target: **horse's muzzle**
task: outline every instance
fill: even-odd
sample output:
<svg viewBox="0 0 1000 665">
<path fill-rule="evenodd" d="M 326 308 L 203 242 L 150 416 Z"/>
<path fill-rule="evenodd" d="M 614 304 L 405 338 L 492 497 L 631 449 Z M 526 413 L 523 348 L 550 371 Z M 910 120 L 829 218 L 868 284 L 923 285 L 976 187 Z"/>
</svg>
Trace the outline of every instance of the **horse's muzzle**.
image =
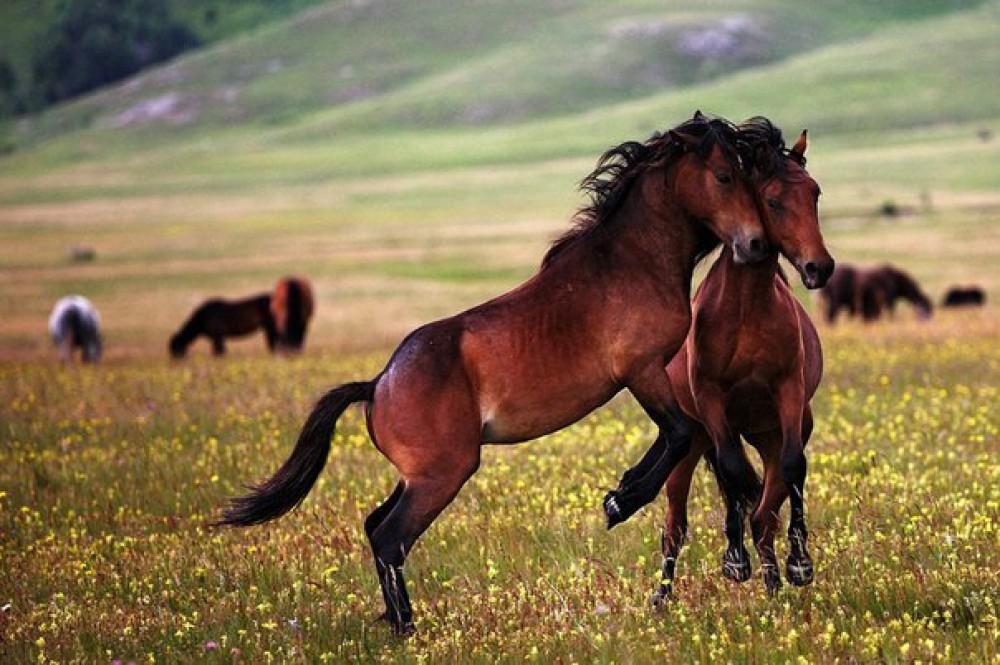
<svg viewBox="0 0 1000 665">
<path fill-rule="evenodd" d="M 821 288 L 826 284 L 833 272 L 835 263 L 832 258 L 827 256 L 819 259 L 807 260 L 796 262 L 796 267 L 800 274 L 804 285 L 809 289 L 816 289 Z"/>
<path fill-rule="evenodd" d="M 761 236 L 748 236 L 734 240 L 732 245 L 734 259 L 737 264 L 754 263 L 764 259 L 768 254 L 768 244 L 765 238 Z"/>
</svg>

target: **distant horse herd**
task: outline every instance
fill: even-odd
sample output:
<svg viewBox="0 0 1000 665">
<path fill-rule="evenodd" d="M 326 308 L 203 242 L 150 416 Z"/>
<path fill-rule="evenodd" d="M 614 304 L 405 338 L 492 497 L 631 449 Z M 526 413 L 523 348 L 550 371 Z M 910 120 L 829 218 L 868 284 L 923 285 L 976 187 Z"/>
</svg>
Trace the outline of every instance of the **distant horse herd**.
<svg viewBox="0 0 1000 665">
<path fill-rule="evenodd" d="M 183 358 L 191 344 L 201 336 L 210 341 L 213 355 L 222 355 L 226 352 L 225 339 L 248 336 L 262 329 L 269 352 L 297 353 L 302 350 L 315 305 L 311 284 L 303 277 L 285 277 L 278 281 L 273 291 L 238 300 L 211 299 L 198 306 L 169 341 L 168 347 L 170 355 L 175 358 Z M 71 361 L 74 349 L 80 349 L 82 362 L 96 363 L 100 360 L 102 347 L 99 315 L 91 302 L 83 296 L 75 295 L 59 299 L 49 319 L 50 333 L 63 361 Z"/>
<path fill-rule="evenodd" d="M 363 522 L 386 608 L 382 616 L 399 635 L 413 631 L 413 613 L 402 569 L 414 544 L 479 467 L 482 445 L 520 443 L 571 425 L 627 388 L 659 429 L 654 443 L 602 502 L 609 529 L 632 516 L 666 485 L 669 508 L 662 543 L 662 573 L 653 601 L 660 604 L 672 597 L 676 563 L 687 534 L 686 504 L 694 470 L 704 458 L 716 476 L 726 506 L 724 576 L 742 582 L 751 576 L 750 556 L 744 544 L 748 520 L 767 591 L 774 593 L 782 584 L 774 543 L 783 502 L 791 501 L 785 576 L 794 585 L 809 584 L 814 575 L 805 519 L 806 447 L 814 426 L 810 404 L 822 377 L 823 356 L 818 331 L 794 294 L 777 258 L 784 255 L 807 288 L 820 290 L 831 323 L 842 309 L 867 321 L 890 312 L 898 299 L 910 300 L 921 314 L 931 315 L 931 302 L 911 277 L 889 265 L 867 270 L 835 263 L 824 244 L 818 217 L 819 186 L 806 169 L 807 132 L 787 148 L 781 130 L 761 116 L 736 125 L 698 112 L 690 119 L 643 142 L 626 142 L 607 151 L 581 185 L 591 202 L 576 214 L 573 227 L 551 245 L 536 275 L 504 295 L 409 333 L 375 378 L 343 384 L 324 395 L 310 414 L 288 459 L 271 477 L 229 502 L 217 525 L 252 526 L 280 517 L 304 501 L 326 463 L 337 420 L 351 403 L 363 403 L 369 436 L 400 473 L 396 488 Z M 269 349 L 300 349 L 313 308 L 312 291 L 303 279 L 282 280 L 274 292 L 236 301 L 212 300 L 197 308 L 169 343 L 171 355 L 181 356 L 198 336 L 208 337 L 216 354 L 224 353 L 224 339 L 263 329 Z M 697 264 L 721 244 L 721 254 L 691 300 L 692 275 Z M 949 293 L 944 304 L 982 304 L 983 293 L 975 287 Z M 743 438 L 758 450 L 765 467 L 761 479 L 744 452 Z"/>
</svg>

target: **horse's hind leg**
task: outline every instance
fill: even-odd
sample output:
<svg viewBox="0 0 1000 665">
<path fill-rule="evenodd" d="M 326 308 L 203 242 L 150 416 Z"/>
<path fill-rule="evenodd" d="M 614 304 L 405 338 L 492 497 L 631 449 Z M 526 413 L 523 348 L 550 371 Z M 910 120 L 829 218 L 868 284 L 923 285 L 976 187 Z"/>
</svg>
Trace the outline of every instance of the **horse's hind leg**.
<svg viewBox="0 0 1000 665">
<path fill-rule="evenodd" d="M 814 422 L 811 405 L 806 403 L 803 410 L 802 427 L 802 438 L 803 448 L 807 447 L 813 431 Z"/>
<path fill-rule="evenodd" d="M 481 422 L 473 394 L 461 370 L 451 366 L 434 366 L 440 359 L 415 354 L 388 369 L 376 388 L 369 419 L 369 428 L 377 447 L 398 469 L 402 480 L 391 498 L 369 517 L 366 523 L 386 607 L 387 618 L 399 635 L 413 631 L 413 615 L 403 576 L 404 562 L 418 538 L 457 494 L 465 482 L 478 468 L 480 458 Z"/>
<path fill-rule="evenodd" d="M 365 531 L 372 549 L 373 556 L 377 557 L 373 535 L 376 528 L 379 527 L 398 502 L 404 490 L 404 483 L 399 481 L 390 496 L 371 512 L 366 519 L 364 525 Z M 383 590 L 383 598 L 387 608 L 390 606 L 391 599 Z M 386 620 L 390 619 L 388 609 L 381 614 L 380 618 Z"/>
<path fill-rule="evenodd" d="M 212 349 L 213 355 L 217 356 L 221 356 L 225 354 L 226 350 L 224 339 L 221 335 L 211 337 Z"/>
<path fill-rule="evenodd" d="M 58 344 L 59 356 L 61 363 L 68 363 L 72 361 L 73 357 L 73 346 L 71 336 L 68 335 Z"/>
<path fill-rule="evenodd" d="M 402 483 L 403 489 L 391 510 L 379 526 L 374 529 L 371 540 L 376 566 L 386 605 L 387 617 L 398 634 L 407 634 L 413 631 L 413 615 L 403 576 L 403 568 L 407 555 L 419 537 L 447 505 L 451 502 L 467 479 L 474 473 L 478 465 L 478 455 L 475 459 L 435 474 L 408 477 Z"/>
</svg>

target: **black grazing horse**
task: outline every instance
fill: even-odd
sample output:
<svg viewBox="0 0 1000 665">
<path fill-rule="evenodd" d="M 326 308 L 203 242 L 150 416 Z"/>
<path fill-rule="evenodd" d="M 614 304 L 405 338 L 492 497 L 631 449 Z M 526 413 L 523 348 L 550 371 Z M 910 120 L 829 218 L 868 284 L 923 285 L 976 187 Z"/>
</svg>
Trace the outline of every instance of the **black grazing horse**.
<svg viewBox="0 0 1000 665">
<path fill-rule="evenodd" d="M 170 339 L 169 348 L 172 357 L 179 358 L 184 356 L 190 344 L 201 335 L 211 340 L 213 353 L 222 356 L 225 352 L 225 338 L 246 336 L 263 327 L 267 344 L 269 350 L 274 350 L 276 338 L 275 326 L 271 310 L 271 293 L 265 293 L 241 300 L 233 301 L 214 299 L 205 302 L 195 310 L 177 333 Z"/>
<path fill-rule="evenodd" d="M 875 321 L 885 314 L 893 316 L 897 300 L 906 300 L 913 304 L 920 318 L 925 319 L 931 316 L 933 304 L 919 286 L 914 278 L 907 273 L 887 263 L 874 268 L 863 269 L 847 264 L 838 264 L 834 274 L 820 293 L 825 305 L 825 315 L 827 322 L 834 323 L 840 310 L 846 309 L 850 317 L 859 315 L 867 322 Z"/>
<path fill-rule="evenodd" d="M 951 287 L 946 293 L 942 301 L 942 307 L 984 306 L 986 298 L 984 290 L 977 286 L 967 286 L 965 287 Z"/>
</svg>

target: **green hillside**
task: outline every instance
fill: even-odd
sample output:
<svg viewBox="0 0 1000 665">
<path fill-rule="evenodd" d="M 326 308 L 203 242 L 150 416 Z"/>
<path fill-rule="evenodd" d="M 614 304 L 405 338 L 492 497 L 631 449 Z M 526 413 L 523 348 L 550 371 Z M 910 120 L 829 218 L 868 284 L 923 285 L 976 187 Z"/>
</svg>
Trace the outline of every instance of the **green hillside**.
<svg viewBox="0 0 1000 665">
<path fill-rule="evenodd" d="M 433 0 L 419 3 L 391 2 L 331 2 L 307 11 L 286 22 L 221 43 L 123 84 L 20 124 L 16 139 L 26 144 L 71 130 L 112 127 L 132 139 L 174 139 L 238 123 L 268 127 L 306 124 L 347 131 L 372 128 L 507 124 L 585 111 L 628 100 L 662 94 L 832 44 L 859 39 L 897 23 L 975 3 L 864 3 L 845 11 L 844 2 L 802 3 L 774 0 L 673 3 L 666 10 L 661 3 L 638 0 L 612 4 L 587 0 L 576 2 L 485 1 L 473 3 Z"/>
<path fill-rule="evenodd" d="M 206 43 L 214 42 L 255 28 L 263 24 L 285 17 L 313 4 L 319 0 L 172 0 L 170 4 L 172 13 L 186 24 Z M 4 0 L 0 5 L 0 59 L 10 63 L 21 80 L 30 75 L 31 59 L 34 47 L 55 21 L 61 7 L 68 0 Z"/>
<path fill-rule="evenodd" d="M 981 281 L 1000 290 L 1000 278 L 962 259 L 997 246 L 995 215 L 1000 199 L 1000 97 L 991 93 L 1000 63 L 1000 3 L 799 3 L 771 0 L 663 4 L 638 0 L 624 2 L 408 2 L 329 2 L 186 56 L 123 83 L 8 127 L 12 152 L 0 158 L 0 242 L 13 250 L 0 257 L 0 311 L 10 315 L 3 336 L 28 347 L 52 297 L 71 289 L 96 294 L 121 313 L 122 336 L 135 341 L 164 333 L 198 297 L 260 288 L 282 272 L 308 272 L 331 299 L 328 342 L 342 343 L 345 329 L 372 332 L 367 346 L 396 338 L 409 325 L 450 312 L 511 286 L 534 269 L 546 243 L 580 203 L 573 186 L 607 146 L 676 124 L 698 108 L 737 119 L 762 112 L 791 131 L 811 129 L 810 169 L 824 184 L 823 214 L 832 245 L 848 260 L 900 258 L 937 288 L 949 281 Z M 76 242 L 93 242 L 102 258 L 92 267 L 66 264 L 65 247 Z M 906 213 L 897 225 L 877 220 L 877 211 L 889 200 Z M 136 305 L 152 297 L 164 312 L 135 318 Z M 705 48 L 734 56 L 691 60 L 691 44 Z"/>
</svg>

